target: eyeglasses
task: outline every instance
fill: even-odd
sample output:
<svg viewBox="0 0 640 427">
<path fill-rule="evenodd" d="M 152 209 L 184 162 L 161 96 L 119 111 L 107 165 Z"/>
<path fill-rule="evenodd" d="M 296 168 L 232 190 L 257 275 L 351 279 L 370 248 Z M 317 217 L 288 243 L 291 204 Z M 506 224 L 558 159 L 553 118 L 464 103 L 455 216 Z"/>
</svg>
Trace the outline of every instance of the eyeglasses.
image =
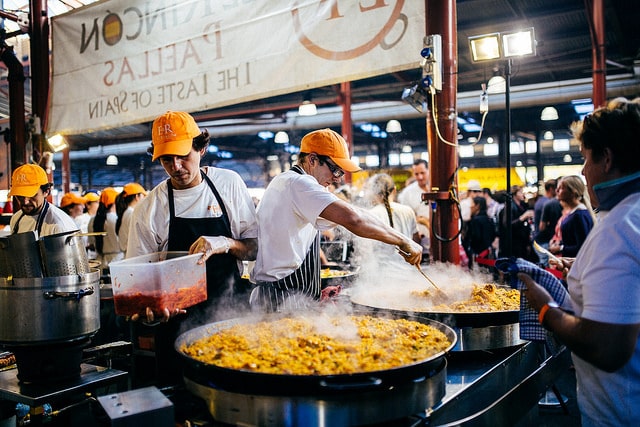
<svg viewBox="0 0 640 427">
<path fill-rule="evenodd" d="M 318 159 L 321 165 L 326 164 L 335 178 L 340 178 L 344 176 L 345 172 L 336 165 L 333 164 L 326 160 L 319 157 Z"/>
</svg>

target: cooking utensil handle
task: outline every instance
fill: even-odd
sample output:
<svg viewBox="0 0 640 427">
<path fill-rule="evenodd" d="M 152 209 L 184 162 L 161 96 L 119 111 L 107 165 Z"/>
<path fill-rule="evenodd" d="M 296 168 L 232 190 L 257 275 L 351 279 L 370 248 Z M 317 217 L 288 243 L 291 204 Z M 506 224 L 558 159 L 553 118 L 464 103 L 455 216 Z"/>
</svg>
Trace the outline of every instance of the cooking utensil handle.
<svg viewBox="0 0 640 427">
<path fill-rule="evenodd" d="M 79 300 L 85 296 L 91 295 L 95 292 L 93 287 L 87 287 L 89 288 L 82 289 L 76 292 L 69 292 L 47 291 L 43 292 L 43 296 L 45 300 L 59 299 L 57 298 L 68 300 Z"/>
<path fill-rule="evenodd" d="M 416 266 L 416 267 L 420 273 L 425 279 L 429 281 L 431 285 L 433 285 L 436 289 L 440 291 L 440 289 L 430 277 L 423 272 L 421 268 L 417 265 Z"/>
<path fill-rule="evenodd" d="M 422 276 L 433 286 L 439 291 L 441 291 L 439 287 L 436 284 L 429 276 L 424 273 L 419 265 L 416 264 L 414 265 Z M 407 256 L 410 254 L 401 249 L 397 246 L 396 245 L 396 250 L 400 253 Z"/>
<path fill-rule="evenodd" d="M 359 390 L 369 388 L 375 388 L 379 387 L 382 383 L 382 379 L 375 377 L 370 377 L 359 381 L 346 383 L 337 381 L 338 382 L 332 382 L 329 380 L 321 380 L 319 383 L 320 386 L 329 389 L 338 391 L 347 390 L 352 390 L 356 389 Z"/>
<path fill-rule="evenodd" d="M 536 250 L 546 255 L 551 259 L 552 259 L 561 265 L 564 265 L 560 259 L 553 254 L 553 253 L 539 245 L 534 239 L 533 241 L 533 245 Z"/>
</svg>

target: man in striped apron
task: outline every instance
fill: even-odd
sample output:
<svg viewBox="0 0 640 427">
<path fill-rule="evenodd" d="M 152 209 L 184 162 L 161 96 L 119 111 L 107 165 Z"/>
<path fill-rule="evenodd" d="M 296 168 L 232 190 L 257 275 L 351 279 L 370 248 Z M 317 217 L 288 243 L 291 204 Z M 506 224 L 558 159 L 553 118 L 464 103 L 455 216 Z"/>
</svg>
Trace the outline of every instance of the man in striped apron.
<svg viewBox="0 0 640 427">
<path fill-rule="evenodd" d="M 252 293 L 250 301 L 252 308 L 271 312 L 303 309 L 321 298 L 319 246 L 320 231 L 340 224 L 356 235 L 377 240 L 395 246 L 405 253 L 404 258 L 409 263 L 419 265 L 422 253 L 421 246 L 368 213 L 346 202 L 327 190 L 328 186 L 333 183 L 339 184 L 345 171 L 355 172 L 361 169 L 350 158 L 347 144 L 341 135 L 330 129 L 320 129 L 303 136 L 297 164 L 274 179 L 267 188 L 257 208 L 259 245 L 255 266 L 250 277 L 257 286 Z"/>
</svg>

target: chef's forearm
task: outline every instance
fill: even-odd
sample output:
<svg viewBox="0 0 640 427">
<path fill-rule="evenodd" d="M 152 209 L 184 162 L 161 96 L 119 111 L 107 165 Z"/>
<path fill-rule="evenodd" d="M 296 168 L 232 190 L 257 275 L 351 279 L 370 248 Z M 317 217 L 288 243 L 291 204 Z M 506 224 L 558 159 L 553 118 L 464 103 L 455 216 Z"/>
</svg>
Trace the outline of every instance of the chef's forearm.
<svg viewBox="0 0 640 427">
<path fill-rule="evenodd" d="M 237 258 L 244 261 L 252 261 L 256 259 L 257 249 L 257 238 L 240 239 L 236 240 L 237 239 L 228 238 L 229 244 L 229 253 L 230 253 Z"/>
</svg>

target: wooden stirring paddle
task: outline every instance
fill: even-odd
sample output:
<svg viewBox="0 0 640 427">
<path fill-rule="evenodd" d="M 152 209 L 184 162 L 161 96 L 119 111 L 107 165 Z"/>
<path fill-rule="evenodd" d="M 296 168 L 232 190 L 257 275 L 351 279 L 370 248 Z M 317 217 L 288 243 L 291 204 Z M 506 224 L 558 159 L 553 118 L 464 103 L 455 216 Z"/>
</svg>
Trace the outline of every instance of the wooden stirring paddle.
<svg viewBox="0 0 640 427">
<path fill-rule="evenodd" d="M 448 298 L 447 294 L 443 292 L 431 278 L 421 269 L 419 265 L 416 264 L 414 265 L 419 272 L 437 291 L 437 292 L 441 298 L 448 299 Z M 403 251 L 398 247 L 396 247 L 396 250 L 401 254 L 406 256 L 410 255 L 408 253 Z"/>
</svg>

